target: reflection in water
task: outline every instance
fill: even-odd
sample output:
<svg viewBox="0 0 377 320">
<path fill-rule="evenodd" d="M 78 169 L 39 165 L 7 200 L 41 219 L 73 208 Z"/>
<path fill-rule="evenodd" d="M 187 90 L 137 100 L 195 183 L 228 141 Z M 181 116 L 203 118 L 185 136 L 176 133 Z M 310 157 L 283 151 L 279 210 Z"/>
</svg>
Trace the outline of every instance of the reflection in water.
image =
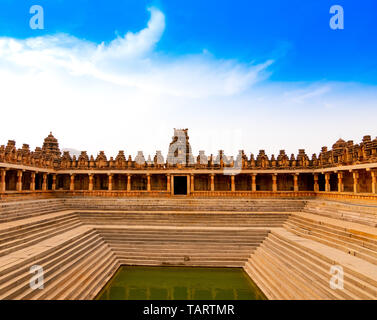
<svg viewBox="0 0 377 320">
<path fill-rule="evenodd" d="M 105 300 L 262 300 L 267 298 L 264 295 L 241 268 L 216 268 L 170 267 L 133 267 L 125 266 L 120 268 L 114 276 L 98 295 L 96 299 Z"/>
</svg>

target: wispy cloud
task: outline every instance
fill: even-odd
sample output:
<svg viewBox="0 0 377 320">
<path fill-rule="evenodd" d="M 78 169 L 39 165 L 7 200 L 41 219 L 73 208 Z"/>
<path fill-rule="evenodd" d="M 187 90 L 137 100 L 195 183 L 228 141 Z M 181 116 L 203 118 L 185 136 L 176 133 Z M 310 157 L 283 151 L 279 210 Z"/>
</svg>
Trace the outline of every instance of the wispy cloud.
<svg viewBox="0 0 377 320">
<path fill-rule="evenodd" d="M 258 65 L 249 65 L 241 64 L 236 61 L 216 59 L 206 54 L 176 57 L 166 57 L 161 53 L 156 53 L 154 49 L 165 29 L 165 15 L 156 8 L 150 8 L 151 17 L 146 28 L 136 33 L 129 32 L 123 37 L 119 36 L 108 44 L 102 43 L 98 45 L 64 34 L 20 40 L 5 38 L 0 38 L 0 57 L 3 63 L 10 63 L 14 66 L 21 66 L 37 72 L 50 72 L 57 70 L 77 76 L 88 76 L 117 85 L 137 88 L 149 92 L 190 97 L 199 97 L 215 95 L 233 95 L 241 92 L 265 77 L 264 71 L 273 61 L 268 61 Z"/>
<path fill-rule="evenodd" d="M 304 89 L 297 90 L 299 91 L 294 91 L 287 93 L 287 95 L 292 97 L 292 102 L 299 103 L 304 103 L 308 101 L 310 99 L 321 97 L 330 92 L 332 87 L 328 84 L 324 85 L 317 86 L 319 85 L 312 86 Z"/>
<path fill-rule="evenodd" d="M 338 121 L 335 134 L 363 135 L 368 128 L 376 129 L 371 117 L 364 117 L 362 112 L 347 111 L 357 104 L 361 110 L 367 110 L 368 114 L 377 116 L 376 108 L 377 96 L 375 88 L 369 88 L 367 96 L 363 87 L 356 84 L 353 90 L 345 90 L 341 83 L 274 83 L 269 80 L 274 64 L 279 63 L 275 56 L 259 64 L 239 62 L 235 59 L 221 59 L 203 49 L 202 53 L 194 55 L 176 55 L 159 51 L 158 44 L 166 27 L 164 14 L 156 8 L 150 8 L 150 20 L 145 28 L 135 33 L 129 32 L 107 43 L 97 44 L 65 34 L 52 35 L 21 40 L 7 37 L 0 38 L 0 104 L 2 119 L 0 134 L 4 139 L 11 138 L 37 146 L 41 144 L 41 140 L 51 129 L 60 140 L 62 146 L 86 150 L 92 153 L 102 149 L 113 155 L 121 148 L 134 155 L 139 150 L 144 150 L 147 154 L 167 147 L 174 127 L 189 127 L 194 153 L 203 148 L 209 153 L 215 153 L 220 148 L 235 155 L 238 149 L 255 152 L 262 148 L 275 153 L 283 147 L 292 153 L 300 147 L 307 147 L 310 152 L 317 152 L 324 140 L 332 138 L 333 122 Z M 244 139 L 238 138 L 240 131 Z M 236 138 L 230 137 L 234 131 Z"/>
</svg>

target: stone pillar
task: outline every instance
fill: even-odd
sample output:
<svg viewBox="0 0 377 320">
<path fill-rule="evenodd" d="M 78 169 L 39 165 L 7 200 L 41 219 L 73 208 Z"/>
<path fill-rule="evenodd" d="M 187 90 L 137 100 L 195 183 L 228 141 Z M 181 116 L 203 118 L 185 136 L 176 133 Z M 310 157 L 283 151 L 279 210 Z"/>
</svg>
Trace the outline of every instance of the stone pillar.
<svg viewBox="0 0 377 320">
<path fill-rule="evenodd" d="M 31 191 L 35 191 L 35 182 L 36 174 L 35 172 L 31 172 L 31 175 L 30 188 Z"/>
<path fill-rule="evenodd" d="M 295 174 L 293 175 L 294 183 L 294 190 L 295 192 L 299 191 L 298 179 L 299 175 L 299 174 Z"/>
<path fill-rule="evenodd" d="M 170 194 L 173 195 L 174 195 L 174 176 L 171 176 L 170 179 Z"/>
<path fill-rule="evenodd" d="M 108 174 L 108 191 L 112 191 L 113 187 L 113 174 Z"/>
<path fill-rule="evenodd" d="M 194 174 L 191 174 L 190 177 L 191 181 L 190 184 L 190 188 L 192 194 L 195 190 L 194 181 Z"/>
<path fill-rule="evenodd" d="M 147 191 L 151 191 L 151 178 L 150 174 L 147 174 Z"/>
<path fill-rule="evenodd" d="M 254 191 L 256 191 L 256 178 L 257 174 L 253 174 L 251 175 L 252 181 L 251 190 Z"/>
<path fill-rule="evenodd" d="M 325 173 L 325 190 L 326 192 L 330 192 L 331 191 L 330 182 L 330 173 Z"/>
<path fill-rule="evenodd" d="M 74 191 L 75 189 L 75 176 L 76 175 L 72 174 L 70 176 L 70 191 Z"/>
<path fill-rule="evenodd" d="M 170 174 L 168 174 L 166 175 L 167 179 L 167 192 L 171 192 L 171 178 Z"/>
<path fill-rule="evenodd" d="M 20 192 L 21 190 L 22 192 L 22 174 L 23 174 L 22 170 L 18 170 L 17 173 L 17 179 L 16 190 Z"/>
<path fill-rule="evenodd" d="M 56 189 L 56 182 L 57 176 L 58 175 L 54 174 L 52 176 L 52 190 L 55 191 Z"/>
<path fill-rule="evenodd" d="M 211 191 L 215 191 L 215 185 L 214 180 L 215 176 L 214 174 L 210 174 L 210 180 L 211 178 L 210 186 L 211 190 L 210 188 Z"/>
<path fill-rule="evenodd" d="M 89 184 L 88 189 L 89 191 L 93 191 L 94 187 L 93 183 L 94 177 L 94 175 L 92 174 L 87 175 L 89 176 Z"/>
<path fill-rule="evenodd" d="M 235 175 L 231 175 L 231 191 L 234 192 L 235 192 Z"/>
<path fill-rule="evenodd" d="M 0 174 L 0 192 L 5 192 L 6 190 L 6 171 L 5 169 L 1 169 Z"/>
<path fill-rule="evenodd" d="M 187 195 L 190 195 L 191 191 L 191 181 L 190 176 L 187 176 L 186 181 L 187 179 Z"/>
<path fill-rule="evenodd" d="M 338 172 L 338 192 L 342 192 L 344 191 L 343 178 L 343 174 L 342 172 Z"/>
<path fill-rule="evenodd" d="M 47 189 L 47 173 L 43 173 L 43 178 L 42 187 L 42 191 L 46 191 Z"/>
<path fill-rule="evenodd" d="M 354 193 L 358 193 L 359 191 L 359 173 L 356 171 L 354 171 L 353 174 L 353 191 Z"/>
<path fill-rule="evenodd" d="M 276 174 L 272 174 L 272 190 L 273 192 L 277 192 L 277 174 L 275 173 Z"/>
<path fill-rule="evenodd" d="M 377 176 L 377 172 L 375 171 L 371 171 L 372 185 L 372 193 L 376 194 L 377 192 L 377 182 L 376 184 Z"/>
<path fill-rule="evenodd" d="M 131 174 L 128 174 L 127 177 L 127 190 L 128 192 L 131 191 Z"/>
<path fill-rule="evenodd" d="M 318 178 L 319 180 L 318 174 L 314 174 L 314 192 L 319 192 L 319 187 Z"/>
</svg>

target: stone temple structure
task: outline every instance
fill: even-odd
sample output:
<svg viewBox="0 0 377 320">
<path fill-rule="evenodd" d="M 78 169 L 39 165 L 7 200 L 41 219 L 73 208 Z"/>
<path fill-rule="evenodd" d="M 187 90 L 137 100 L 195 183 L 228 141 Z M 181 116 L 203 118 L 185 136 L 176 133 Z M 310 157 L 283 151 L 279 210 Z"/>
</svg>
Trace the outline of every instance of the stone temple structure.
<svg viewBox="0 0 377 320">
<path fill-rule="evenodd" d="M 57 140 L 51 133 L 44 141 L 42 148 L 36 148 L 34 152 L 29 150 L 29 146 L 25 143 L 19 150 L 11 139 L 6 146 L 0 146 L 0 185 L 1 199 L 10 198 L 29 194 L 34 197 L 37 191 L 63 195 L 128 196 L 163 196 L 184 195 L 188 196 L 281 197 L 323 196 L 324 192 L 333 198 L 350 198 L 373 199 L 377 191 L 376 186 L 377 140 L 367 136 L 358 144 L 340 139 L 329 149 L 324 146 L 318 156 L 314 154 L 310 157 L 301 148 L 297 155 L 287 155 L 284 150 L 280 150 L 279 155 L 266 155 L 263 149 L 256 156 L 247 154 L 241 149 L 236 157 L 226 156 L 221 149 L 217 155 L 207 155 L 202 150 L 197 157 L 193 157 L 187 130 L 175 129 L 165 162 L 162 152 L 158 150 L 152 160 L 150 156 L 146 159 L 141 150 L 134 159 L 121 150 L 116 157 L 108 158 L 102 151 L 95 157 L 82 150 L 80 157 L 71 156 L 68 151 L 61 154 Z"/>
<path fill-rule="evenodd" d="M 145 155 L 140 150 L 134 159 L 124 151 L 108 158 L 102 150 L 95 156 L 82 151 L 78 158 L 60 150 L 58 140 L 50 133 L 41 146 L 32 151 L 26 143 L 19 149 L 13 140 L 0 147 L 0 299 L 93 299 L 121 265 L 235 267 L 242 268 L 269 299 L 377 299 L 377 140 L 365 135 L 359 144 L 339 139 L 331 148 L 323 147 L 320 152 L 309 157 L 302 148 L 297 155 L 288 155 L 281 149 L 278 155 L 268 155 L 262 149 L 256 155 L 240 150 L 237 155 L 229 156 L 222 151 L 208 156 L 203 150 L 196 157 L 192 152 L 187 129 L 175 129 L 166 155 L 159 151 L 154 155 Z M 30 268 L 33 264 L 43 267 L 45 283 L 43 291 L 30 288 Z M 341 271 L 343 287 L 331 285 L 334 274 Z"/>
</svg>

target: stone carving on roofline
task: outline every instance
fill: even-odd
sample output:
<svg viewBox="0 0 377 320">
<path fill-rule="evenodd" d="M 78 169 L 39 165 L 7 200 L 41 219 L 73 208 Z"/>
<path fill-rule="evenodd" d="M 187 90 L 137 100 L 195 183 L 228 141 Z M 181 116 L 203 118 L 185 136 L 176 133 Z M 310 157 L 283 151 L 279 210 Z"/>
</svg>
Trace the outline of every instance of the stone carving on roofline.
<svg viewBox="0 0 377 320">
<path fill-rule="evenodd" d="M 156 150 L 156 155 L 154 157 L 154 162 L 155 166 L 161 168 L 159 167 L 163 167 L 165 163 L 164 162 L 164 158 L 160 150 L 158 150 L 157 152 Z"/>
<path fill-rule="evenodd" d="M 298 168 L 323 168 L 337 166 L 377 162 L 377 138 L 372 139 L 370 135 L 365 135 L 360 143 L 356 144 L 351 140 L 338 139 L 332 146 L 331 150 L 323 146 L 318 156 L 314 153 L 310 159 L 306 154 L 304 149 L 300 149 L 296 157 L 293 153 L 289 158 L 282 149 L 277 157 L 266 155 L 265 151 L 261 150 L 256 158 L 251 152 L 249 160 L 242 150 L 235 156 L 226 156 L 221 149 L 216 155 L 206 156 L 205 151 L 201 151 L 194 161 L 188 135 L 188 129 L 174 129 L 174 135 L 170 144 L 166 163 L 161 151 L 157 151 L 152 161 L 146 161 L 141 150 L 133 161 L 131 156 L 126 157 L 123 151 L 119 151 L 115 159 L 108 160 L 104 152 L 100 151 L 96 158 L 83 152 L 78 158 L 71 158 L 69 151 L 61 154 L 58 141 L 51 133 L 44 139 L 42 147 L 37 147 L 32 152 L 28 145 L 24 144 L 18 150 L 14 140 L 8 140 L 7 145 L 0 145 L 0 162 L 12 164 L 21 164 L 38 168 L 67 169 L 124 169 L 157 168 L 161 169 L 190 167 L 195 168 L 222 168 L 226 170 L 239 167 L 243 169 L 275 169 Z"/>
<path fill-rule="evenodd" d="M 214 166 L 215 165 L 220 165 L 218 166 L 223 167 L 224 163 L 224 158 L 226 158 L 225 154 L 224 156 L 224 152 L 223 150 L 219 150 L 217 155 L 213 161 Z"/>
<path fill-rule="evenodd" d="M 148 167 L 150 167 L 154 164 L 153 163 L 151 159 L 151 157 L 149 154 L 146 162 Z"/>
<path fill-rule="evenodd" d="M 289 159 L 285 152 L 285 150 L 280 150 L 280 152 L 277 158 L 277 163 L 279 167 L 281 167 L 285 168 L 289 167 Z"/>
<path fill-rule="evenodd" d="M 197 158 L 197 163 L 202 167 L 206 167 L 208 164 L 208 156 L 205 155 L 205 151 L 201 150 L 200 149 L 199 154 Z"/>
<path fill-rule="evenodd" d="M 89 158 L 86 151 L 82 151 L 78 159 L 78 167 L 81 168 L 86 168 L 88 167 L 89 159 Z"/>
<path fill-rule="evenodd" d="M 115 161 L 116 164 L 115 165 L 117 169 L 121 169 L 126 167 L 126 159 L 124 153 L 124 151 L 122 150 L 120 150 L 117 155 Z"/>
<path fill-rule="evenodd" d="M 43 147 L 42 145 L 42 150 L 45 154 L 49 154 L 55 156 L 53 157 L 57 158 L 61 156 L 61 152 L 59 148 L 59 144 L 57 139 L 53 136 L 52 132 L 50 132 L 50 133 L 44 140 Z"/>
<path fill-rule="evenodd" d="M 140 167 L 144 166 L 146 162 L 142 151 L 138 151 L 138 152 L 135 158 L 135 163 Z"/>
<path fill-rule="evenodd" d="M 100 151 L 98 155 L 97 156 L 96 160 L 97 166 L 98 168 L 102 168 L 107 167 L 107 158 L 104 152 L 105 151 Z"/>
</svg>

